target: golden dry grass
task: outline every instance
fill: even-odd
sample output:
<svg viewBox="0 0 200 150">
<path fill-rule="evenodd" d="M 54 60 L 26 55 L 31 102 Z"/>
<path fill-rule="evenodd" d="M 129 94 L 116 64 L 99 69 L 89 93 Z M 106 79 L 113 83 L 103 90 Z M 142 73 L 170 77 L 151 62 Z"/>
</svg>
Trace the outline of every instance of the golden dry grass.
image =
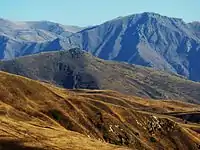
<svg viewBox="0 0 200 150">
<path fill-rule="evenodd" d="M 19 149 L 31 148 L 46 149 L 118 149 L 125 149 L 125 147 L 133 149 L 186 149 L 184 150 L 198 149 L 200 143 L 198 130 L 200 130 L 200 125 L 197 123 L 192 123 L 188 122 L 187 127 L 181 119 L 171 115 L 182 112 L 186 114 L 199 111 L 200 106 L 176 101 L 157 101 L 124 95 L 117 92 L 106 90 L 68 90 L 56 87 L 47 83 L 43 83 L 22 77 L 2 72 L 0 72 L 0 144 L 2 149 L 9 149 L 16 147 Z"/>
</svg>

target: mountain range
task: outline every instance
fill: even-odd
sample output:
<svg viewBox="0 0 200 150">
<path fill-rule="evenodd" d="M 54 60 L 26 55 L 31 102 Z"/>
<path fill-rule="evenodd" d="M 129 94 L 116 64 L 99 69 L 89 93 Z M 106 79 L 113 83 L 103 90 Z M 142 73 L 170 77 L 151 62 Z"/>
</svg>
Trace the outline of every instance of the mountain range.
<svg viewBox="0 0 200 150">
<path fill-rule="evenodd" d="M 172 18 L 154 13 L 149 13 L 145 12 L 145 13 L 131 15 L 124 17 L 119 17 L 99 25 L 84 28 L 73 26 L 66 26 L 56 23 L 46 21 L 32 22 L 13 22 L 2 19 L 0 21 L 0 46 L 1 50 L 0 55 L 0 59 L 12 59 L 16 57 L 47 51 L 66 50 L 78 47 L 93 54 L 93 55 L 106 60 L 113 60 L 151 67 L 164 71 L 176 73 L 184 76 L 191 80 L 198 81 L 200 80 L 200 62 L 197 60 L 200 56 L 200 22 L 185 23 L 182 19 L 176 18 Z"/>
<path fill-rule="evenodd" d="M 23 150 L 50 150 L 77 150 L 81 149 L 90 150 L 127 150 L 131 149 L 152 150 L 178 149 L 183 150 L 200 150 L 200 83 L 195 81 L 200 81 L 200 61 L 200 22 L 187 23 L 178 18 L 172 18 L 154 13 L 144 13 L 115 18 L 99 25 L 83 27 L 64 25 L 48 21 L 39 21 L 15 22 L 0 18 L 0 150 L 8 150 L 12 149 Z"/>
</svg>

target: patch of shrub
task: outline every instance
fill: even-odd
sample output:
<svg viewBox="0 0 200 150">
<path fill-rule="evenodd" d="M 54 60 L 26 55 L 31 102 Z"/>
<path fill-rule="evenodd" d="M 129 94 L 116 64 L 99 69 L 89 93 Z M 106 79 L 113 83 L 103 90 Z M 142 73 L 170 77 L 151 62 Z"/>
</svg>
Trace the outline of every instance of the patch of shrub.
<svg viewBox="0 0 200 150">
<path fill-rule="evenodd" d="M 55 120 L 60 121 L 61 119 L 61 113 L 60 112 L 56 110 L 53 110 L 50 112 L 52 116 Z"/>
<path fill-rule="evenodd" d="M 155 141 L 156 143 L 156 139 L 154 137 L 150 137 L 150 141 L 154 143 Z"/>
</svg>

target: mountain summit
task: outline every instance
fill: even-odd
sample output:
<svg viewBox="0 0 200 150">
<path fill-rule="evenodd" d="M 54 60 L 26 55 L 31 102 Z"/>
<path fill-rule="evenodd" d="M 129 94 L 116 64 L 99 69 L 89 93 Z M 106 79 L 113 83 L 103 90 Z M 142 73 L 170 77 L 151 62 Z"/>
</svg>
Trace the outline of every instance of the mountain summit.
<svg viewBox="0 0 200 150">
<path fill-rule="evenodd" d="M 158 14 L 145 12 L 145 13 L 131 15 L 124 17 L 119 17 L 99 25 L 87 28 L 78 28 L 72 31 L 70 30 L 66 30 L 63 25 L 47 22 L 38 22 L 26 23 L 27 29 L 18 29 L 20 25 L 6 20 L 1 20 L 0 35 L 0 46 L 1 48 L 0 59 L 9 59 L 20 56 L 51 50 L 67 50 L 71 48 L 78 47 L 85 50 L 102 59 L 121 61 L 139 65 L 147 66 L 162 70 L 179 74 L 196 81 L 200 81 L 200 63 L 198 59 L 200 56 L 199 49 L 200 51 L 200 26 L 198 22 L 189 23 L 185 23 L 182 19 L 166 17 Z"/>
<path fill-rule="evenodd" d="M 80 32 L 78 37 L 82 38 L 80 45 L 84 49 L 88 50 L 94 55 L 104 59 L 122 61 L 134 64 L 149 66 L 159 69 L 167 71 L 174 72 L 187 77 L 194 80 L 198 80 L 200 79 L 198 75 L 200 70 L 199 66 L 200 66 L 199 62 L 197 61 L 199 57 L 200 42 L 200 38 L 197 36 L 197 32 L 191 24 L 186 24 L 183 20 L 175 18 L 171 18 L 157 14 L 153 13 L 141 13 L 143 14 L 130 15 L 130 16 L 118 18 L 107 22 L 91 29 L 87 29 Z"/>
</svg>

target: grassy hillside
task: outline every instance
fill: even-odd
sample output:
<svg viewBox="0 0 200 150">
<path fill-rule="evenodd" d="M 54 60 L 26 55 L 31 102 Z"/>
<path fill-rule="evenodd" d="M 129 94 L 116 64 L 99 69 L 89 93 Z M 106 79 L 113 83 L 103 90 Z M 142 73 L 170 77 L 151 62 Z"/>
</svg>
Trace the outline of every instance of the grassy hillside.
<svg viewBox="0 0 200 150">
<path fill-rule="evenodd" d="M 68 90 L 56 87 L 47 83 L 43 83 L 22 77 L 2 72 L 0 72 L 0 141 L 1 149 L 11 149 L 15 148 L 22 149 L 32 149 L 36 148 L 41 149 L 114 149 L 118 150 L 127 148 L 136 149 L 182 149 L 186 150 L 197 149 L 200 147 L 200 127 L 199 123 L 189 120 L 181 119 L 177 115 L 181 113 L 186 115 L 200 111 L 200 105 L 168 100 L 169 101 L 157 101 L 131 96 L 124 95 L 114 91 L 106 90 Z"/>
<path fill-rule="evenodd" d="M 0 72 L 0 127 L 0 150 L 21 149 L 36 149 L 41 150 L 39 149 L 67 150 L 65 149 L 76 150 L 84 149 L 91 150 L 102 149 L 109 150 L 114 149 L 118 150 L 123 149 L 118 146 L 110 145 L 94 139 L 88 138 L 87 134 L 83 135 L 66 129 L 64 125 L 59 122 L 59 111 L 63 111 L 65 107 L 69 109 L 67 105 L 62 108 L 61 107 L 67 100 L 58 95 L 51 90 L 47 88 L 43 85 L 37 82 L 31 80 L 16 76 Z M 65 114 L 69 113 L 66 109 Z"/>
<path fill-rule="evenodd" d="M 200 84 L 187 80 L 180 76 L 173 74 L 166 73 L 154 70 L 150 68 L 142 67 L 128 64 L 102 60 L 82 51 L 75 49 L 71 49 L 73 50 L 66 51 L 43 53 L 35 55 L 23 57 L 14 60 L 8 61 L 4 61 L 0 62 L 0 70 L 28 77 L 34 79 L 49 82 L 60 86 L 65 88 L 72 89 L 108 89 L 118 91 L 125 94 L 134 95 L 148 98 L 159 99 L 169 99 L 182 100 L 188 102 L 196 103 L 200 103 Z"/>
</svg>

